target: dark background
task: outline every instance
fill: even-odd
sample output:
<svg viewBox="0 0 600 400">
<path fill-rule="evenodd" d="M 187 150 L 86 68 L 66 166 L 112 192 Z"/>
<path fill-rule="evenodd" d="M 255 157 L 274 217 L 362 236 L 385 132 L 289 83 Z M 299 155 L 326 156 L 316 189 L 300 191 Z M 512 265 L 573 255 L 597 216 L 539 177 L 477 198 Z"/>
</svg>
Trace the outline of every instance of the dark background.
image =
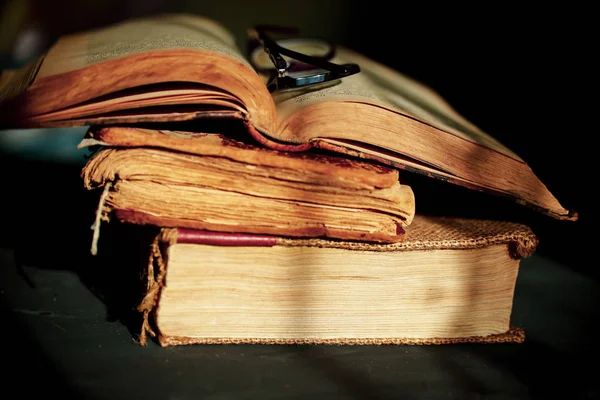
<svg viewBox="0 0 600 400">
<path fill-rule="evenodd" d="M 101 26 L 132 17 L 167 12 L 191 12 L 214 18 L 230 29 L 242 46 L 246 27 L 259 23 L 297 26 L 305 36 L 320 36 L 351 48 L 388 65 L 430 86 L 443 96 L 457 111 L 520 155 L 566 208 L 577 210 L 581 218 L 576 222 L 557 221 L 512 204 L 441 183 L 410 176 L 417 198 L 417 211 L 450 212 L 470 215 L 499 216 L 528 223 L 541 238 L 538 254 L 569 269 L 570 276 L 594 282 L 585 288 L 596 288 L 599 276 L 596 254 L 596 156 L 594 147 L 598 130 L 591 118 L 597 115 L 597 83 L 594 57 L 597 47 L 591 10 L 569 5 L 554 6 L 512 5 L 504 3 L 466 6 L 374 1 L 263 1 L 105 0 L 101 1 L 49 0 L 0 0 L 0 58 L 4 66 L 17 66 L 41 54 L 61 35 Z M 96 199 L 88 199 L 81 189 L 77 170 L 84 161 L 83 152 L 71 150 L 74 137 L 60 131 L 43 130 L 39 132 L 0 132 L 0 163 L 5 184 L 0 204 L 4 210 L 2 244 L 17 247 L 27 242 L 33 225 L 38 237 L 46 235 L 49 239 L 24 247 L 29 265 L 68 263 L 85 254 L 89 245 L 88 228 Z M 566 371 L 574 364 L 580 365 L 596 354 L 594 331 L 599 298 L 594 289 L 574 310 L 560 307 L 565 297 L 576 298 L 578 286 L 569 286 L 569 292 L 561 292 L 560 282 L 544 279 L 544 270 L 537 270 L 536 281 L 553 289 L 544 300 L 578 328 L 570 333 L 570 340 L 582 342 L 577 356 L 562 356 L 558 361 Z M 535 381 L 538 390 L 549 380 L 563 380 L 561 388 L 568 392 L 570 375 L 561 370 Z M 552 363 L 546 349 L 534 348 L 516 357 L 523 363 L 528 355 Z M 66 258 L 47 257 L 67 240 L 74 252 Z M 514 351 L 490 350 L 509 365 Z M 548 308 L 548 315 L 539 317 L 545 323 L 555 315 Z M 59 238 L 55 226 L 60 226 L 68 232 Z M 559 342 L 562 328 L 558 328 L 552 337 Z M 523 376 L 528 376 L 527 367 L 520 367 Z M 526 299 L 533 304 L 538 300 L 532 295 Z M 521 310 L 531 307 L 521 301 Z M 237 362 L 231 349 L 231 363 Z"/>
</svg>

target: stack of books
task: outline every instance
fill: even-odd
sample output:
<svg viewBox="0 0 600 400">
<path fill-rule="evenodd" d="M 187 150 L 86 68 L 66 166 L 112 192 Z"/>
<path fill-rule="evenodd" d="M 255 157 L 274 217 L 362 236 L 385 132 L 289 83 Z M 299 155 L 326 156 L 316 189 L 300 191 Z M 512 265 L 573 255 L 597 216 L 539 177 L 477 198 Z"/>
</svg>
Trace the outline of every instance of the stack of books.
<svg viewBox="0 0 600 400">
<path fill-rule="evenodd" d="M 576 220 L 577 214 L 564 208 L 520 157 L 459 115 L 433 91 L 391 69 L 350 50 L 337 48 L 329 63 L 319 65 L 318 84 L 303 85 L 303 77 L 289 67 L 294 60 L 274 56 L 273 49 L 288 54 L 257 29 L 259 41 L 270 49 L 274 64 L 283 59 L 287 71 L 269 81 L 260 67 L 271 62 L 262 47 L 245 57 L 230 33 L 215 21 L 192 15 L 167 15 L 128 21 L 102 29 L 62 38 L 41 59 L 17 71 L 5 71 L 0 77 L 0 95 L 4 127 L 32 127 L 91 126 L 80 145 L 95 150 L 81 173 L 84 187 L 99 192 L 92 251 L 96 253 L 102 223 L 143 225 L 157 229 L 154 240 L 146 244 L 149 252 L 145 293 L 139 308 L 144 317 L 140 332 L 141 343 L 153 335 L 162 346 L 210 343 L 436 344 L 466 342 L 521 342 L 525 334 L 511 323 L 513 297 L 520 261 L 534 253 L 539 240 L 527 225 L 505 221 L 418 214 L 419 195 L 403 179 L 404 174 L 422 175 L 516 202 L 555 219 Z"/>
</svg>

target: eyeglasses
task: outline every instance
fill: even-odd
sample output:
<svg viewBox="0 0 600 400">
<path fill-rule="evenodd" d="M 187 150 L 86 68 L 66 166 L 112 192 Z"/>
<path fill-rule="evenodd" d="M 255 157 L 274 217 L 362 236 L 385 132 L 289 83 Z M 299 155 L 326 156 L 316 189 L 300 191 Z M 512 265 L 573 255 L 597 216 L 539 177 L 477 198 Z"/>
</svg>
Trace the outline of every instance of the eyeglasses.
<svg viewBox="0 0 600 400">
<path fill-rule="evenodd" d="M 341 79 L 360 72 L 360 67 L 356 64 L 336 64 L 329 61 L 335 56 L 335 46 L 329 42 L 318 39 L 308 38 L 290 38 L 275 40 L 268 35 L 267 31 L 282 34 L 294 34 L 298 31 L 292 28 L 262 25 L 257 25 L 249 31 L 248 56 L 251 63 L 257 72 L 268 74 L 267 87 L 270 92 L 286 89 L 303 87 Z"/>
</svg>

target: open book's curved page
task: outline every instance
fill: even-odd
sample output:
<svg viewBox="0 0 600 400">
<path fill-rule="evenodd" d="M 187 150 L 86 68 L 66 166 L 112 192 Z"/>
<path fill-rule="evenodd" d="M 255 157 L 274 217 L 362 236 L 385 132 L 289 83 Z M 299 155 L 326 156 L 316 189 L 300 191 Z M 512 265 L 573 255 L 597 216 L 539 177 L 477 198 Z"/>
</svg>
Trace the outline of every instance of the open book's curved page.
<svg viewBox="0 0 600 400">
<path fill-rule="evenodd" d="M 244 63 L 251 68 L 249 64 L 238 49 L 233 35 L 220 25 L 212 20 L 195 16 L 173 14 L 159 17 L 138 19 L 114 25 L 108 28 L 73 35 L 62 38 L 52 48 L 47 55 L 38 73 L 38 78 L 67 72 L 87 67 L 94 64 L 135 54 L 156 50 L 184 48 L 211 51 L 223 54 Z"/>
<path fill-rule="evenodd" d="M 396 71 L 348 49 L 339 48 L 334 63 L 357 63 L 362 68 L 360 73 L 343 79 L 331 85 L 279 92 L 274 95 L 281 132 L 285 130 L 285 120 L 302 109 L 316 104 L 335 101 L 369 103 L 405 115 L 472 142 L 478 143 L 522 162 L 520 157 L 497 140 L 482 131 L 459 114 L 438 95 L 430 89 Z"/>
</svg>

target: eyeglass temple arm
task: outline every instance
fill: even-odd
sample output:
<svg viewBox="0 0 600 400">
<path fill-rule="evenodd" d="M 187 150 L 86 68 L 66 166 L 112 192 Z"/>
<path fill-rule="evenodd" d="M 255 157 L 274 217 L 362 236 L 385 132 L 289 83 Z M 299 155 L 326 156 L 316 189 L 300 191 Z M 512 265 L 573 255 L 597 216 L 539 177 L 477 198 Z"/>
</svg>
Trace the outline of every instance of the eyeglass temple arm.
<svg viewBox="0 0 600 400">
<path fill-rule="evenodd" d="M 285 70 L 287 64 L 279 53 L 292 57 L 307 64 L 313 65 L 336 73 L 341 76 L 351 75 L 360 71 L 357 64 L 353 64 L 339 65 L 320 59 L 303 54 L 280 46 L 264 32 L 265 26 L 264 26 L 254 28 L 260 39 L 266 44 L 265 49 L 272 61 L 276 66 L 278 70 Z M 276 30 L 280 32 L 291 32 L 296 31 L 295 29 L 269 26 L 269 30 Z"/>
<path fill-rule="evenodd" d="M 293 34 L 297 33 L 297 28 L 285 27 L 273 25 L 257 25 L 249 30 L 249 33 L 259 41 L 263 43 L 263 46 L 269 57 L 280 73 L 283 73 L 287 66 L 287 64 L 278 51 L 281 47 L 276 44 L 264 31 L 273 31 L 281 33 Z M 271 51 L 276 49 L 276 52 Z"/>
</svg>

